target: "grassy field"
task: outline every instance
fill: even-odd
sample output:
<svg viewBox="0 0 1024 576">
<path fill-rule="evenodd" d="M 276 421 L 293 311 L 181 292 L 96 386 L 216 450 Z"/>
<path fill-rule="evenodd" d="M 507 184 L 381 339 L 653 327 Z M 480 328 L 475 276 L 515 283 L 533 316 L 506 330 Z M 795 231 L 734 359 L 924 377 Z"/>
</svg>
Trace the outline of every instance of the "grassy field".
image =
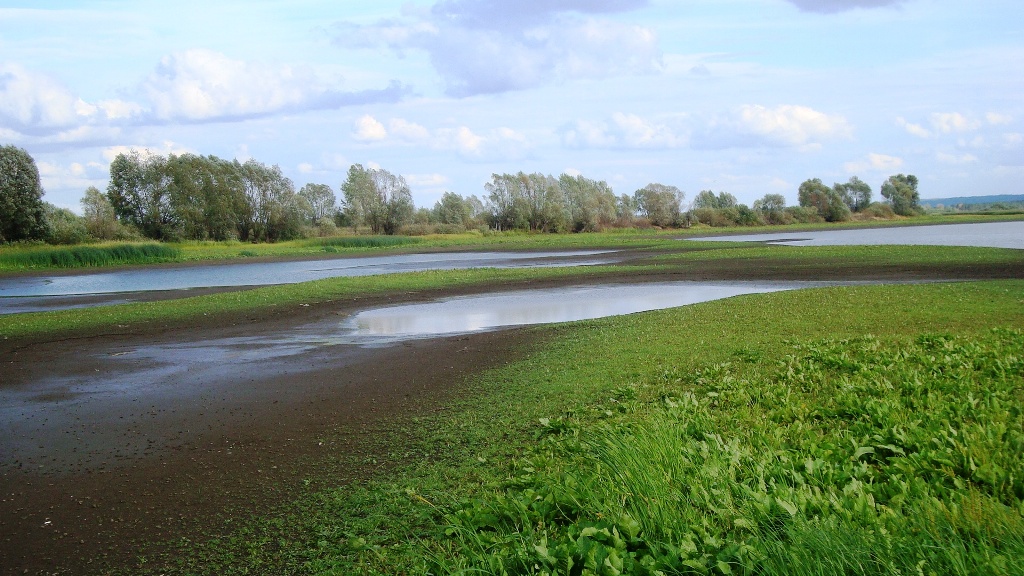
<svg viewBox="0 0 1024 576">
<path fill-rule="evenodd" d="M 42 246 L 0 245 L 0 273 L 53 270 L 66 268 L 140 265 L 164 262 L 192 262 L 256 258 L 311 257 L 333 255 L 355 255 L 385 251 L 403 252 L 441 249 L 452 250 L 594 248 L 657 244 L 660 240 L 708 235 L 830 229 L 1022 220 L 1021 214 L 1007 215 L 927 215 L 890 221 L 876 221 L 808 224 L 784 226 L 732 227 L 714 228 L 699 225 L 688 229 L 652 230 L 618 229 L 600 233 L 571 234 L 481 233 L 476 231 L 463 234 L 414 237 L 349 236 L 305 239 L 274 243 L 253 244 L 234 241 L 218 242 L 189 242 L 160 244 L 164 247 L 158 256 L 153 254 L 152 243 L 111 243 L 67 247 Z"/>
<path fill-rule="evenodd" d="M 165 542 L 140 551 L 139 564 L 122 570 L 128 574 L 1024 574 L 1024 284 L 1021 280 L 823 288 L 747 296 L 670 310 L 531 329 L 533 343 L 525 359 L 459 384 L 467 393 L 433 416 L 396 420 L 380 431 L 379 475 L 343 487 L 326 477 L 305 479 L 297 500 L 268 517 L 236 517 L 214 540 Z M 785 247 L 676 241 L 676 235 L 622 234 L 498 237 L 510 247 L 556 248 L 629 244 L 649 256 L 629 266 L 511 270 L 469 270 L 336 279 L 168 301 L 0 317 L 0 337 L 15 341 L 188 322 L 190 318 L 269 313 L 309 303 L 576 276 L 666 274 L 728 266 L 741 270 L 768 262 L 787 273 L 851 268 L 941 270 L 990 265 L 1013 271 L 1024 266 L 1022 251 L 973 248 L 891 247 Z M 315 249 L 400 250 L 409 247 L 325 245 Z"/>
<path fill-rule="evenodd" d="M 536 329 L 537 345 L 525 360 L 483 375 L 468 385 L 474 392 L 438 416 L 397 423 L 384 475 L 361 484 L 334 488 L 327 478 L 311 484 L 305 498 L 280 516 L 248 520 L 220 539 L 182 544 L 169 561 L 148 557 L 155 573 L 206 574 L 620 574 L 791 574 L 1024 574 L 1024 335 L 1024 281 L 830 288 L 747 296 L 682 308 Z"/>
<path fill-rule="evenodd" d="M 59 335 L 66 336 L 88 331 L 137 327 L 147 324 L 181 323 L 193 318 L 279 311 L 291 306 L 381 295 L 563 278 L 585 278 L 600 276 L 688 273 L 725 268 L 741 272 L 769 262 L 776 276 L 817 274 L 830 279 L 833 270 L 899 270 L 914 266 L 917 271 L 975 268 L 996 266 L 1024 271 L 1024 250 L 987 248 L 911 246 L 825 246 L 821 247 L 751 246 L 741 243 L 705 242 L 643 239 L 639 254 L 643 258 L 631 265 L 524 269 L 477 269 L 333 279 L 164 301 L 0 316 L 0 338 L 7 339 Z M 588 235 L 538 237 L 552 240 L 551 249 L 573 247 L 569 242 Z"/>
</svg>

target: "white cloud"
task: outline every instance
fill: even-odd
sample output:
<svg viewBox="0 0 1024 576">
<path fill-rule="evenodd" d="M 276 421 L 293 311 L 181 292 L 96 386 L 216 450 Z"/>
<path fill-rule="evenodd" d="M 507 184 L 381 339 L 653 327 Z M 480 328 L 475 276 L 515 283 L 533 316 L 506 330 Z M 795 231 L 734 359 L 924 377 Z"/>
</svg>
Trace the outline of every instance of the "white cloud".
<svg viewBox="0 0 1024 576">
<path fill-rule="evenodd" d="M 36 164 L 40 174 L 41 183 L 44 189 L 57 190 L 74 190 L 81 194 L 87 187 L 94 186 L 103 190 L 106 186 L 109 175 L 108 166 L 95 162 L 89 162 L 85 164 L 78 162 L 72 162 L 68 165 L 47 161 L 37 161 Z M 81 209 L 77 202 L 68 200 L 65 193 L 63 201 L 57 198 L 51 199 L 44 196 L 44 200 L 51 201 L 61 207 L 80 213 Z"/>
<path fill-rule="evenodd" d="M 853 162 L 846 163 L 844 166 L 845 171 L 852 174 L 866 172 L 889 172 L 898 170 L 904 163 L 903 159 L 898 157 L 875 153 L 869 153 L 865 159 Z"/>
<path fill-rule="evenodd" d="M 314 172 L 314 166 L 310 163 L 304 162 L 299 164 L 298 164 L 297 168 L 300 174 L 310 174 Z"/>
<path fill-rule="evenodd" d="M 579 148 L 668 149 L 686 145 L 688 130 L 684 124 L 685 116 L 678 116 L 657 120 L 647 119 L 634 114 L 616 112 L 607 120 L 598 122 L 583 120 L 578 120 L 563 128 L 561 132 L 563 144 L 568 147 Z"/>
<path fill-rule="evenodd" d="M 0 122 L 7 125 L 6 129 L 17 133 L 45 137 L 60 133 L 64 136 L 49 141 L 78 141 L 96 137 L 99 133 L 94 131 L 87 136 L 74 132 L 88 127 L 101 128 L 101 124 L 110 121 L 120 121 L 132 119 L 141 114 L 143 108 L 136 103 L 119 100 L 107 100 L 91 104 L 73 95 L 71 91 L 57 81 L 47 76 L 31 72 L 16 64 L 1 64 L 0 69 Z"/>
<path fill-rule="evenodd" d="M 493 129 L 484 134 L 478 134 L 469 127 L 465 126 L 443 127 L 432 130 L 418 124 L 399 118 L 388 119 L 386 128 L 384 123 L 369 115 L 365 115 L 356 120 L 352 136 L 358 141 L 391 144 L 428 146 L 436 150 L 451 150 L 468 159 L 510 159 L 521 158 L 531 146 L 525 136 L 515 130 L 505 127 Z"/>
<path fill-rule="evenodd" d="M 824 113 L 805 106 L 783 105 L 773 108 L 757 105 L 744 105 L 730 114 L 713 119 L 705 132 L 697 140 L 698 147 L 715 148 L 772 146 L 795 147 L 816 147 L 826 140 L 851 137 L 852 128 L 844 117 Z"/>
<path fill-rule="evenodd" d="M 957 165 L 969 164 L 978 161 L 978 158 L 972 154 L 967 153 L 959 155 L 941 152 L 936 154 L 936 159 L 941 163 Z"/>
<path fill-rule="evenodd" d="M 389 125 L 390 133 L 399 139 L 411 142 L 418 142 L 430 139 L 430 134 L 429 130 L 422 126 L 399 118 L 389 120 Z"/>
<path fill-rule="evenodd" d="M 408 184 L 412 186 L 427 188 L 435 188 L 447 185 L 450 181 L 449 178 L 441 174 L 435 174 L 408 174 L 404 176 Z"/>
<path fill-rule="evenodd" d="M 959 113 L 933 113 L 930 117 L 931 125 L 936 132 L 943 133 L 959 133 L 977 130 L 982 124 L 978 121 L 967 117 Z"/>
<path fill-rule="evenodd" d="M 366 142 L 375 141 L 381 141 L 387 138 L 388 134 L 386 129 L 383 124 L 370 115 L 364 115 L 357 119 L 354 126 L 353 137 L 357 140 Z"/>
<path fill-rule="evenodd" d="M 904 128 L 909 134 L 922 138 L 930 138 L 932 134 L 930 131 L 921 125 L 908 122 L 904 117 L 896 117 L 897 124 Z"/>
<path fill-rule="evenodd" d="M 171 154 L 177 155 L 188 154 L 199 154 L 195 150 L 178 144 L 172 141 L 167 140 L 157 145 L 144 145 L 126 146 L 120 145 L 103 148 L 102 155 L 108 162 L 112 162 L 119 154 L 128 154 L 134 151 L 144 158 L 151 156 L 167 156 Z"/>
<path fill-rule="evenodd" d="M 562 0 L 555 2 L 500 2 L 496 0 L 440 0 L 429 10 L 406 9 L 404 19 L 383 21 L 367 26 L 345 23 L 337 24 L 335 42 L 342 47 L 355 48 L 389 47 L 400 53 L 410 50 L 423 50 L 444 82 L 448 95 L 461 96 L 517 90 L 573 78 L 599 78 L 656 71 L 661 68 L 661 55 L 656 34 L 649 28 L 585 16 L 591 14 L 629 10 L 646 5 L 646 1 L 629 0 L 588 2 L 580 0 Z"/>
<path fill-rule="evenodd" d="M 991 125 L 1007 125 L 1013 122 L 1013 118 L 1011 116 L 992 112 L 986 114 L 986 118 L 987 122 Z"/>
<path fill-rule="evenodd" d="M 357 92 L 343 92 L 321 79 L 310 68 L 284 65 L 269 65 L 232 59 L 223 54 L 208 50 L 195 49 L 164 56 L 154 72 L 144 81 L 142 89 L 151 103 L 153 116 L 161 120 L 205 121 L 254 117 L 284 111 L 325 109 L 363 103 L 396 101 L 406 93 L 406 89 L 394 83 L 386 89 Z"/>
<path fill-rule="evenodd" d="M 865 9 L 899 5 L 906 0 L 787 0 L 791 3 L 804 11 L 823 13 L 834 13 L 856 9 Z"/>
</svg>

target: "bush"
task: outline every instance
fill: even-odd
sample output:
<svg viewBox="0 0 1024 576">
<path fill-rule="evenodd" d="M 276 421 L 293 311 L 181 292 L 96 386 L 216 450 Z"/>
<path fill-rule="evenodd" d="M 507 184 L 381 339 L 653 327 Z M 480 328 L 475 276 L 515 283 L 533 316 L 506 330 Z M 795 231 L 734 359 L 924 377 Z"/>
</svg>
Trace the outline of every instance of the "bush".
<svg viewBox="0 0 1024 576">
<path fill-rule="evenodd" d="M 863 219 L 884 219 L 888 220 L 896 218 L 896 215 L 891 205 L 887 203 L 875 202 L 866 207 L 860 214 Z"/>
<path fill-rule="evenodd" d="M 824 218 L 820 215 L 816 209 L 800 206 L 790 207 L 785 209 L 785 214 L 790 218 L 792 223 L 813 223 L 824 222 Z"/>
</svg>

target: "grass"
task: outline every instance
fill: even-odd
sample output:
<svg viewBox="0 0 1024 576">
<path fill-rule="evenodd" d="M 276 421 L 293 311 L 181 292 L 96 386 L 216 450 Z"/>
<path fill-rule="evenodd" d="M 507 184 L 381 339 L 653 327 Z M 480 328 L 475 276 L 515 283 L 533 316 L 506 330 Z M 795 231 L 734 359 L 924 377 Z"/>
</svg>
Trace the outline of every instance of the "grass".
<svg viewBox="0 0 1024 576">
<path fill-rule="evenodd" d="M 274 258 L 322 256 L 326 253 L 354 255 L 372 252 L 447 249 L 481 250 L 494 249 L 575 249 L 592 248 L 662 246 L 674 239 L 711 235 L 808 230 L 834 229 L 1021 220 L 1021 215 L 963 215 L 929 214 L 911 218 L 889 221 L 802 224 L 798 225 L 712 228 L 702 225 L 687 229 L 654 230 L 615 229 L 599 233 L 569 234 L 533 234 L 521 232 L 490 233 L 470 232 L 452 235 L 431 235 L 420 237 L 344 236 L 320 239 L 302 239 L 275 243 L 253 244 L 234 241 L 195 241 L 167 244 L 176 254 L 162 256 L 160 260 L 134 261 L 116 261 L 74 264 L 74 258 L 62 254 L 92 247 L 42 247 L 12 245 L 0 246 L 0 273 L 21 271 L 54 269 L 64 266 L 103 266 L 172 261 L 209 261 L 256 257 Z M 56 255 L 50 259 L 34 261 L 29 264 L 20 264 L 24 255 L 48 250 Z M 119 245 L 98 245 L 102 249 L 114 248 Z"/>
<path fill-rule="evenodd" d="M 1024 574 L 1024 415 L 1024 336 L 1014 328 L 1024 325 L 1024 281 L 828 288 L 747 296 L 682 308 L 535 329 L 538 344 L 525 359 L 481 375 L 468 385 L 473 392 L 441 413 L 397 423 L 383 474 L 364 483 L 335 488 L 323 478 L 290 511 L 270 518 L 254 518 L 213 541 L 183 544 L 172 558 L 154 563 L 154 573 L 407 574 L 639 574 L 676 573 Z"/>
<path fill-rule="evenodd" d="M 0 253 L 0 270 L 14 270 L 95 267 L 140 264 L 148 264 L 180 260 L 182 254 L 181 250 L 172 246 L 155 243 L 123 243 L 117 244 L 62 247 L 33 247 L 17 250 L 10 250 Z"/>
<path fill-rule="evenodd" d="M 301 305 L 381 295 L 456 288 L 477 285 L 504 284 L 557 277 L 593 275 L 625 270 L 617 267 L 573 267 L 567 268 L 495 269 L 489 268 L 446 271 L 433 271 L 360 277 L 342 277 L 302 283 L 282 285 L 156 302 L 146 302 L 55 311 L 0 315 L 0 339 L 66 337 L 89 331 L 119 331 L 147 324 L 183 323 L 198 317 L 229 317 L 240 314 L 266 314 Z"/>
</svg>

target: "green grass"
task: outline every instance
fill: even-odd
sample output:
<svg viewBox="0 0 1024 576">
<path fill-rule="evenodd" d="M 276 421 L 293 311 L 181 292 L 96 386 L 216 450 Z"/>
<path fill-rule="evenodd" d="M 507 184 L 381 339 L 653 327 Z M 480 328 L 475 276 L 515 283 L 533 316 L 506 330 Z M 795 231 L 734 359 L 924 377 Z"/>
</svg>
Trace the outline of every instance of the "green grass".
<svg viewBox="0 0 1024 576">
<path fill-rule="evenodd" d="M 181 250 L 172 246 L 154 243 L 137 244 L 133 243 L 64 247 L 34 247 L 0 253 L 0 269 L 13 270 L 94 267 L 159 263 L 179 260 L 182 254 Z"/>
<path fill-rule="evenodd" d="M 932 265 L 998 265 L 1021 266 L 1024 270 L 1024 250 L 1011 249 L 943 246 L 915 246 L 893 245 L 863 246 L 785 246 L 731 242 L 725 243 L 693 240 L 681 243 L 685 251 L 660 256 L 654 259 L 661 262 L 686 263 L 698 263 L 727 260 L 767 261 L 816 264 L 826 263 L 847 265 L 870 266 L 896 265 L 901 266 Z"/>
<path fill-rule="evenodd" d="M 307 241 L 308 245 L 332 248 L 376 248 L 402 246 L 419 243 L 421 239 L 402 236 L 355 236 L 345 237 L 338 237 L 320 238 Z"/>
<path fill-rule="evenodd" d="M 330 479 L 322 479 L 287 513 L 249 520 L 213 541 L 183 544 L 172 560 L 156 562 L 153 573 L 396 574 L 442 573 L 575 574 L 738 573 L 779 574 L 1024 574 L 1024 415 L 1024 335 L 1012 329 L 1024 325 L 1024 281 L 829 288 L 746 296 L 682 308 L 535 329 L 538 344 L 525 359 L 481 375 L 468 385 L 472 392 L 440 413 L 399 422 L 379 440 L 388 447 L 380 478 L 332 489 Z"/>
<path fill-rule="evenodd" d="M 920 225 L 935 224 L 1021 220 L 1021 215 L 963 215 L 930 214 L 910 218 L 888 221 L 803 224 L 798 225 L 714 228 L 699 225 L 689 229 L 673 229 L 661 230 L 615 229 L 599 233 L 567 234 L 534 234 L 521 232 L 487 233 L 473 232 L 451 235 L 431 235 L 420 237 L 345 236 L 321 239 L 304 239 L 273 243 L 255 244 L 232 241 L 193 241 L 165 245 L 180 252 L 173 256 L 164 256 L 160 261 L 209 261 L 256 257 L 274 258 L 318 256 L 327 253 L 342 253 L 349 255 L 382 251 L 406 252 L 412 250 L 454 249 L 473 250 L 504 249 L 575 249 L 621 247 L 665 246 L 674 239 L 737 233 L 765 233 L 769 232 Z M 25 254 L 46 250 L 63 253 L 75 248 L 46 248 L 6 245 L 0 247 L 0 273 L 25 270 L 25 266 L 15 263 Z M 55 262 L 74 262 L 68 256 L 55 256 L 54 263 L 34 262 L 31 269 L 43 270 L 68 265 Z M 107 263 L 72 264 L 76 266 L 93 266 L 141 263 L 116 261 Z"/>
<path fill-rule="evenodd" d="M 229 317 L 234 315 L 271 313 L 299 305 L 366 297 L 384 294 L 447 289 L 477 285 L 505 284 L 559 277 L 601 274 L 629 269 L 618 267 L 572 267 L 568 268 L 495 269 L 488 268 L 450 271 L 433 271 L 361 277 L 341 277 L 310 282 L 274 286 L 171 300 L 44 312 L 0 315 L 0 338 L 9 339 L 69 337 L 87 331 L 121 331 L 147 324 L 183 323 L 198 317 Z"/>
</svg>

